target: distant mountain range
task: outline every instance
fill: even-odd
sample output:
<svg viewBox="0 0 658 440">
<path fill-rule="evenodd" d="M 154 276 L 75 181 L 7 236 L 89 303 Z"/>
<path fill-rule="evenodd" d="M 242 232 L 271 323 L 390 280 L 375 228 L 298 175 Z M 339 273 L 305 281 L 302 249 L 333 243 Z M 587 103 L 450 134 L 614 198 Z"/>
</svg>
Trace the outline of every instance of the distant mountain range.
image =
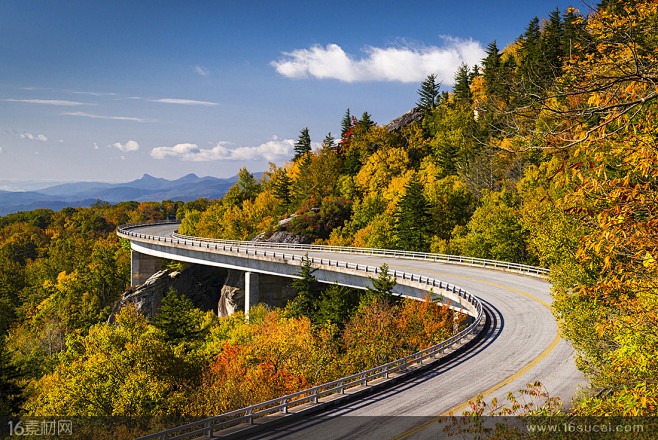
<svg viewBox="0 0 658 440">
<path fill-rule="evenodd" d="M 183 201 L 189 201 L 201 198 L 217 199 L 223 196 L 233 184 L 239 180 L 237 176 L 224 179 L 212 177 L 199 177 L 194 174 L 189 174 L 176 180 L 169 180 L 144 174 L 142 178 L 126 183 L 81 182 L 60 184 L 35 191 L 0 191 L 0 215 L 5 215 L 16 212 L 45 208 L 57 211 L 67 207 L 75 207 L 88 206 L 100 199 L 110 203 L 117 203 L 123 201 L 160 201 L 164 200 Z M 258 172 L 254 177 L 260 177 Z"/>
</svg>

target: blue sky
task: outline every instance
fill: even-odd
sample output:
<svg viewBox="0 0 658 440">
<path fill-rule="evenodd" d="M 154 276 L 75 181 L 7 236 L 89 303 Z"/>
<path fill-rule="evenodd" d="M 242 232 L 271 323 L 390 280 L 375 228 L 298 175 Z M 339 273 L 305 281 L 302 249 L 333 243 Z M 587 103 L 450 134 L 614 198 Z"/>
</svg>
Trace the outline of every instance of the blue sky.
<svg viewBox="0 0 658 440">
<path fill-rule="evenodd" d="M 129 181 L 145 173 L 171 179 L 193 172 L 201 176 L 230 177 L 245 165 L 250 171 L 265 171 L 269 160 L 281 165 L 292 157 L 292 146 L 301 129 L 308 126 L 313 141 L 320 143 L 327 133 L 340 134 L 340 120 L 348 107 L 358 117 L 366 110 L 378 124 L 385 124 L 414 106 L 420 81 L 430 73 L 436 73 L 448 90 L 455 70 L 462 61 L 470 65 L 480 60 L 485 46 L 495 39 L 501 48 L 520 35 L 533 16 L 544 17 L 557 6 L 563 11 L 570 3 L 551 1 L 326 1 L 93 1 L 3 0 L 0 4 L 0 180 L 84 181 Z"/>
</svg>

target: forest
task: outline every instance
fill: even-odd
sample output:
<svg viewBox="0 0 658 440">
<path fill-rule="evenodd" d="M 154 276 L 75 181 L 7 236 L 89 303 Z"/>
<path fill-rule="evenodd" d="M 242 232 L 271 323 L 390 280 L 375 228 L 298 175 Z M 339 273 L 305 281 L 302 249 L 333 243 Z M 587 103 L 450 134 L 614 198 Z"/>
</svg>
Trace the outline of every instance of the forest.
<svg viewBox="0 0 658 440">
<path fill-rule="evenodd" d="M 453 316 L 439 301 L 401 301 L 390 296 L 391 280 L 384 275 L 365 293 L 334 286 L 319 288 L 308 266 L 296 286 L 301 294 L 284 309 L 257 308 L 247 321 L 241 312 L 221 319 L 193 308 L 184 297 L 168 294 L 160 313 L 149 320 L 125 308 L 114 325 L 105 324 L 112 306 L 128 284 L 130 247 L 113 233 L 119 224 L 172 217 L 182 219 L 181 234 L 244 240 L 277 232 L 279 220 L 295 215 L 286 230 L 322 244 L 399 249 L 463 255 L 550 267 L 554 315 L 578 354 L 577 363 L 592 385 L 571 410 L 575 415 L 653 416 L 658 410 L 658 217 L 657 78 L 658 72 L 658 2 L 605 0 L 594 11 L 550 10 L 545 20 L 532 19 L 517 40 L 502 49 L 491 41 L 479 66 L 461 66 L 449 91 L 430 74 L 419 86 L 417 104 L 423 118 L 397 130 L 373 122 L 369 113 L 338 115 L 340 135 L 326 134 L 320 144 L 313 143 L 308 128 L 301 129 L 293 157 L 283 167 L 272 164 L 260 180 L 243 167 L 239 181 L 220 199 L 189 202 L 97 203 L 90 208 L 22 212 L 0 218 L 0 331 L 0 408 L 3 414 L 140 415 L 197 415 L 214 414 L 324 381 L 432 344 L 452 331 Z"/>
</svg>

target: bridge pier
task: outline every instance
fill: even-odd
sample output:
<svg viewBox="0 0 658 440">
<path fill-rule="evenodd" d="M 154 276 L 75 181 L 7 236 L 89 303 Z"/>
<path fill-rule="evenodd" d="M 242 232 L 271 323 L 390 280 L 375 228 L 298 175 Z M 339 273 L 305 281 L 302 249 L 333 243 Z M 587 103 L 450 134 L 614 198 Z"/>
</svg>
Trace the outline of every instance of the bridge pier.
<svg viewBox="0 0 658 440">
<path fill-rule="evenodd" d="M 162 260 L 161 258 L 142 253 L 132 250 L 131 253 L 131 286 L 134 287 L 138 286 L 146 282 L 152 275 L 161 270 L 162 264 Z"/>
<path fill-rule="evenodd" d="M 258 273 L 250 272 L 245 272 L 244 276 L 245 290 L 245 302 L 244 307 L 245 315 L 248 315 L 251 307 L 256 305 L 259 303 L 260 291 L 259 278 L 260 278 Z"/>
</svg>

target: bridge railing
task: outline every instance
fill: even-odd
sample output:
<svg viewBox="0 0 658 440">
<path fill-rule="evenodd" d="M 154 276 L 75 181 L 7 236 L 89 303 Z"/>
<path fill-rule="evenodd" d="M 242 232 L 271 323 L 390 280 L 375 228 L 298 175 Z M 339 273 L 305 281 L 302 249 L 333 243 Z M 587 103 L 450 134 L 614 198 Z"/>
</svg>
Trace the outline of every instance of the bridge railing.
<svg viewBox="0 0 658 440">
<path fill-rule="evenodd" d="M 142 437 L 137 440 L 161 439 L 166 440 L 181 439 L 206 435 L 211 439 L 214 432 L 242 423 L 253 424 L 254 418 L 280 413 L 288 414 L 290 410 L 301 405 L 318 403 L 320 398 L 335 394 L 340 395 L 332 400 L 344 399 L 352 389 L 368 386 L 369 382 L 380 378 L 388 379 L 393 374 L 397 376 L 407 374 L 410 366 L 420 364 L 427 359 L 435 359 L 442 356 L 445 351 L 478 334 L 482 330 L 484 313 L 482 304 L 475 296 L 457 286 L 427 277 L 400 271 L 394 271 L 390 274 L 397 278 L 415 281 L 430 288 L 435 287 L 448 291 L 465 302 L 467 307 L 475 317 L 474 321 L 464 329 L 447 339 L 433 346 L 396 360 L 343 378 L 223 414 Z M 153 223 L 145 223 L 121 226 L 116 233 L 128 237 L 135 237 L 155 241 L 219 249 L 257 255 L 263 255 L 291 260 L 301 260 L 307 257 L 296 254 L 287 254 L 270 250 L 250 248 L 249 245 L 255 243 L 226 240 L 203 240 L 188 238 L 181 236 L 171 238 L 154 236 L 140 233 L 132 230 L 140 226 L 153 225 Z M 380 273 L 378 267 L 323 258 L 308 257 L 312 263 L 348 268 L 369 273 Z"/>
<path fill-rule="evenodd" d="M 175 238 L 204 242 L 256 248 L 260 247 L 296 250 L 309 250 L 356 254 L 389 256 L 393 257 L 442 262 L 472 266 L 478 266 L 521 273 L 532 276 L 545 277 L 551 273 L 549 269 L 527 265 L 472 257 L 409 251 L 370 248 L 338 246 L 318 245 L 286 243 L 276 243 L 256 241 L 243 241 L 207 238 L 182 235 L 175 232 L 171 235 Z M 176 224 L 180 221 L 171 220 L 162 222 L 138 223 L 119 227 L 126 229 L 155 224 Z"/>
</svg>

